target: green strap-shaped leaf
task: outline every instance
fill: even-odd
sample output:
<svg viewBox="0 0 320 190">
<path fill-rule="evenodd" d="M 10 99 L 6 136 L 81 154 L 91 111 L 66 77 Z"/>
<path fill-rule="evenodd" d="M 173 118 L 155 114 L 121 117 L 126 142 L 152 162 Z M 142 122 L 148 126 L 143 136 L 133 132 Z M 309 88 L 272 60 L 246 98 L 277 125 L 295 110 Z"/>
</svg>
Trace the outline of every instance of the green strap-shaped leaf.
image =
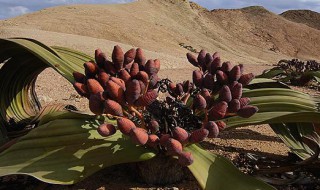
<svg viewBox="0 0 320 190">
<path fill-rule="evenodd" d="M 101 169 L 116 164 L 134 162 L 150 159 L 156 155 L 153 152 L 140 146 L 134 145 L 130 140 L 123 138 L 120 131 L 110 137 L 106 138 L 101 137 L 96 131 L 99 121 L 90 116 L 82 114 L 68 113 L 63 112 L 53 115 L 51 120 L 48 120 L 49 114 L 46 121 L 28 134 L 23 137 L 15 144 L 4 152 L 0 154 L 0 176 L 11 174 L 26 174 L 37 178 L 45 182 L 56 184 L 73 184 L 87 177 Z"/>
<path fill-rule="evenodd" d="M 245 118 L 235 117 L 227 119 L 230 128 L 235 127 L 258 124 L 269 124 L 274 131 L 287 146 L 291 149 L 293 153 L 297 154 L 300 158 L 305 159 L 309 158 L 314 153 L 302 140 L 302 136 L 312 134 L 312 131 L 303 129 L 312 127 L 312 122 L 318 123 L 320 122 L 319 109 L 319 100 L 301 92 L 295 91 L 290 89 L 274 88 L 268 88 L 270 85 L 263 83 L 265 82 L 262 78 L 260 82 L 257 81 L 259 85 L 253 86 L 249 86 L 257 89 L 247 90 L 242 95 L 246 97 L 250 97 L 251 101 L 251 105 L 259 106 L 259 113 L 247 119 Z M 289 122 L 291 123 L 284 123 Z"/>
<path fill-rule="evenodd" d="M 265 70 L 261 75 L 255 76 L 258 78 L 272 78 L 282 74 L 286 74 L 285 73 L 281 68 L 276 67 L 269 70 Z"/>
<path fill-rule="evenodd" d="M 273 187 L 263 182 L 241 172 L 228 160 L 222 156 L 211 153 L 202 149 L 196 145 L 192 145 L 185 148 L 186 151 L 191 152 L 194 158 L 194 163 L 188 167 L 199 183 L 202 188 L 206 190 L 276 190 Z"/>
<path fill-rule="evenodd" d="M 1 44 L 1 46 L 9 45 L 15 47 L 13 48 L 18 49 L 21 51 L 25 51 L 29 52 L 34 56 L 40 60 L 42 65 L 46 65 L 46 67 L 51 67 L 53 68 L 64 77 L 69 81 L 72 82 L 74 81 L 72 74 L 75 71 L 83 72 L 83 61 L 79 62 L 72 62 L 66 59 L 61 55 L 58 53 L 53 49 L 45 45 L 38 41 L 32 39 L 20 38 L 14 38 L 12 39 L 2 39 L 0 40 Z M 78 54 L 77 51 L 73 51 L 74 54 Z M 84 56 L 82 58 L 86 59 Z M 88 57 L 90 56 L 85 56 Z"/>
<path fill-rule="evenodd" d="M 249 118 L 242 118 L 238 116 L 231 117 L 224 120 L 225 121 L 226 121 L 229 128 L 240 127 L 250 125 L 266 124 L 287 123 L 298 123 L 296 122 L 314 123 L 319 122 L 320 114 L 320 112 L 279 112 L 273 111 L 275 112 L 271 112 L 257 113 Z"/>
<path fill-rule="evenodd" d="M 274 96 L 278 95 L 285 96 L 291 96 L 304 99 L 312 99 L 310 96 L 304 93 L 298 91 L 290 90 L 292 89 L 276 88 L 267 88 L 263 87 L 263 88 L 248 90 L 247 90 L 243 92 L 243 96 L 247 97 L 251 97 L 268 96 Z"/>
<path fill-rule="evenodd" d="M 316 76 L 314 77 L 320 77 L 320 71 L 307 71 L 303 73 L 303 75 L 312 77 Z"/>
<path fill-rule="evenodd" d="M 55 47 L 55 49 L 47 46 L 33 39 L 21 38 L 14 38 L 10 39 L 0 39 L 0 63 L 5 62 L 0 71 L 0 87 L 2 96 L 0 96 L 0 132 L 0 146 L 8 139 L 7 134 L 11 136 L 11 132 L 7 133 L 6 128 L 11 131 L 23 130 L 26 125 L 34 124 L 40 118 L 38 112 L 42 109 L 35 93 L 35 81 L 38 75 L 46 68 L 51 67 L 72 83 L 74 80 L 72 75 L 73 71 L 84 72 L 83 63 L 86 61 L 92 60 L 93 58 L 80 52 L 65 48 Z"/>
<path fill-rule="evenodd" d="M 49 114 L 57 112 L 60 112 L 66 110 L 73 110 L 77 109 L 75 107 L 71 105 L 57 104 L 50 104 L 44 107 L 36 114 L 31 122 L 31 123 L 35 123 L 39 121 L 44 117 Z"/>
<path fill-rule="evenodd" d="M 283 106 L 281 107 L 279 107 L 275 110 L 269 110 L 272 111 L 281 111 L 281 109 L 286 109 L 286 106 L 284 105 L 289 104 L 296 105 L 297 109 L 299 107 L 305 107 L 305 111 L 306 110 L 316 111 L 316 103 L 311 99 L 305 99 L 299 98 L 292 96 L 276 96 L 270 95 L 272 96 L 266 96 L 252 97 L 251 100 L 251 105 L 256 105 L 260 108 L 258 105 L 265 105 L 267 104 L 272 106 L 278 104 L 283 104 Z M 302 108 L 300 111 L 303 110 Z"/>
<path fill-rule="evenodd" d="M 261 88 L 285 88 L 289 89 L 290 87 L 287 85 L 281 82 L 279 82 L 275 80 L 264 78 L 256 78 L 252 80 L 248 86 L 247 84 L 246 88 L 252 89 Z"/>
<path fill-rule="evenodd" d="M 291 150 L 294 153 L 302 159 L 306 159 L 310 157 L 314 152 L 309 148 L 305 145 L 301 139 L 302 135 L 299 131 L 299 123 L 277 123 L 275 124 L 270 124 L 271 127 L 274 131 L 279 137 Z M 312 125 L 309 123 L 302 123 L 305 125 Z"/>
<path fill-rule="evenodd" d="M 5 129 L 6 128 L 0 127 L 0 146 L 5 143 L 8 139 L 7 132 Z"/>
<path fill-rule="evenodd" d="M 83 71 L 84 73 L 83 69 L 84 70 L 82 66 L 83 64 L 84 63 L 89 60 L 93 60 L 93 57 L 90 56 L 79 51 L 68 48 L 56 46 L 50 47 L 53 49 L 61 56 L 59 57 L 63 57 L 64 60 L 67 60 L 73 63 L 80 63 L 82 73 Z"/>
</svg>

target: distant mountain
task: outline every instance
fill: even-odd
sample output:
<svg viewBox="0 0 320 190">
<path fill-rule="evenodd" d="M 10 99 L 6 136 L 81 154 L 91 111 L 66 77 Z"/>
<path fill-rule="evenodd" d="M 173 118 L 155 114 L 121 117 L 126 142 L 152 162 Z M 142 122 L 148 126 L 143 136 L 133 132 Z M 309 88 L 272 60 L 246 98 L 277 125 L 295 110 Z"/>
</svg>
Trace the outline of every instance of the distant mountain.
<svg viewBox="0 0 320 190">
<path fill-rule="evenodd" d="M 291 21 L 299 23 L 305 24 L 313 28 L 320 30 L 320 13 L 314 11 L 308 10 L 291 10 L 284 12 L 281 14 L 280 15 Z"/>
<path fill-rule="evenodd" d="M 283 58 L 296 57 L 310 59 L 320 59 L 320 31 L 301 24 L 292 22 L 279 15 L 273 13 L 262 7 L 249 7 L 241 9 L 222 9 L 210 11 L 194 3 L 184 0 L 140 0 L 128 4 L 100 5 L 72 5 L 49 8 L 14 18 L 0 21 L 0 35 L 6 29 L 6 36 L 10 36 L 10 30 L 38 30 L 51 32 L 47 37 L 53 39 L 52 32 L 63 33 L 92 37 L 98 40 L 103 39 L 141 47 L 148 50 L 170 55 L 183 57 L 188 50 L 182 47 L 190 46 L 197 51 L 203 48 L 211 52 L 220 51 L 226 59 L 244 63 L 273 63 Z"/>
</svg>

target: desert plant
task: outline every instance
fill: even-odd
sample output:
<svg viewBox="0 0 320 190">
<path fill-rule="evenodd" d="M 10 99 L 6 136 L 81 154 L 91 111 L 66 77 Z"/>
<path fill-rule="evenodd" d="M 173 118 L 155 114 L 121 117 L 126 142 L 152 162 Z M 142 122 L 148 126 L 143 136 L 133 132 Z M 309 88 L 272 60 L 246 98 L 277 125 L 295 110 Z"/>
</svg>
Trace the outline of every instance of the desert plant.
<svg viewBox="0 0 320 190">
<path fill-rule="evenodd" d="M 85 75 L 77 72 L 73 73 L 75 81 L 74 86 L 79 94 L 88 98 L 90 110 L 97 115 L 104 115 L 117 120 L 117 127 L 108 123 L 101 124 L 98 128 L 98 133 L 105 137 L 115 134 L 118 128 L 123 135 L 129 136 L 134 143 L 156 149 L 157 152 L 177 157 L 180 164 L 184 166 L 192 165 L 193 161 L 193 155 L 183 151 L 183 148 L 202 141 L 207 137 L 213 138 L 218 136 L 219 130 L 223 130 L 226 126 L 225 122 L 218 120 L 237 115 L 241 117 L 248 118 L 255 114 L 259 109 L 255 106 L 248 105 L 251 98 L 242 97 L 242 86 L 250 83 L 253 78 L 253 74 L 243 74 L 243 66 L 233 66 L 229 63 L 221 64 L 219 54 L 205 54 L 201 51 L 197 60 L 188 53 L 189 60 L 200 69 L 193 72 L 193 83 L 189 81 L 175 84 L 168 79 L 159 79 L 157 74 L 160 69 L 160 61 L 151 59 L 147 61 L 141 49 L 130 49 L 125 54 L 119 46 L 115 46 L 112 55 L 112 61 L 109 61 L 104 53 L 97 48 L 94 61 L 84 63 Z M 164 100 L 157 100 L 158 94 L 169 92 Z M 214 79 L 213 75 L 217 75 L 217 80 Z"/>
<path fill-rule="evenodd" d="M 101 169 L 116 164 L 149 160 L 162 151 L 167 154 L 177 156 L 182 164 L 187 165 L 203 189 L 273 189 L 272 187 L 237 170 L 227 159 L 204 150 L 197 144 L 192 143 L 201 141 L 204 136 L 217 134 L 216 123 L 225 124 L 224 130 L 253 124 L 269 123 L 291 149 L 304 160 L 315 153 L 300 138 L 313 132 L 308 126 L 319 122 L 318 101 L 305 94 L 293 91 L 276 82 L 266 79 L 256 79 L 250 82 L 252 74 L 243 74 L 241 65 L 231 67 L 230 62 L 222 63 L 218 54 L 211 55 L 202 50 L 197 57 L 187 54 L 189 61 L 198 68 L 193 74 L 194 86 L 188 81 L 174 85 L 168 80 L 159 80 L 155 75 L 158 71 L 157 61 L 152 60 L 145 63 L 141 50 L 134 50 L 137 56 L 128 56 L 133 50 L 124 53 L 116 46 L 111 61 L 108 61 L 101 51 L 97 50 L 95 59 L 80 52 L 60 47 L 48 47 L 33 39 L 0 39 L 0 62 L 4 62 L 0 70 L 0 86 L 2 90 L 0 111 L 2 151 L 0 155 L 0 175 L 17 174 L 28 174 L 48 183 L 61 184 L 73 184 Z M 96 115 L 74 111 L 62 106 L 53 109 L 41 107 L 34 92 L 34 85 L 37 75 L 47 67 L 51 67 L 71 82 L 80 94 L 89 98 L 89 106 Z M 181 119 L 178 111 L 172 114 L 168 108 L 168 115 L 151 109 L 154 105 L 163 109 L 170 107 L 177 111 L 181 107 L 187 111 L 194 113 L 196 124 L 186 125 L 183 120 L 177 122 L 179 129 L 173 120 Z M 163 135 L 172 139 L 164 139 L 164 144 L 149 145 L 157 148 L 145 148 L 142 144 L 151 138 L 151 132 L 157 142 Z M 182 151 L 180 147 L 184 131 L 192 133 L 200 129 L 202 136 L 194 135 L 189 137 Z M 165 100 L 154 99 L 154 89 L 166 90 L 171 96 Z M 239 103 L 243 96 L 247 104 L 250 97 L 249 111 L 242 111 L 246 106 L 231 106 Z M 138 84 L 140 88 L 145 85 L 144 90 L 137 94 Z M 17 135 L 11 135 L 10 131 L 23 131 Z M 141 144 L 136 146 L 128 137 Z M 147 129 L 149 133 L 142 129 L 137 130 L 136 126 Z M 126 80 L 123 76 L 130 76 L 124 83 L 119 79 Z M 218 106 L 223 108 L 221 112 L 216 112 Z M 168 128 L 164 121 L 174 125 Z M 130 65 L 130 71 L 123 68 Z M 174 144 L 174 138 L 181 140 Z M 184 159 L 192 155 L 193 159 Z M 123 125 L 124 121 L 131 125 Z M 286 123 L 291 123 L 290 129 Z M 133 59 L 137 64 L 131 63 Z M 158 122 L 159 126 L 152 124 Z M 125 75 L 126 70 L 130 75 Z M 240 90 L 242 85 L 247 85 Z M 151 122 L 152 117 L 156 122 Z M 114 129 L 119 128 L 121 132 Z"/>
<path fill-rule="evenodd" d="M 314 60 L 311 60 L 304 62 L 297 59 L 294 59 L 290 60 L 281 60 L 276 64 L 274 68 L 267 70 L 266 70 L 259 76 L 257 77 L 264 78 L 270 78 L 275 79 L 279 81 L 294 85 L 303 86 L 309 85 L 310 86 L 312 81 L 316 82 L 316 86 L 318 86 L 320 81 L 320 64 Z"/>
<path fill-rule="evenodd" d="M 179 43 L 180 46 L 194 53 L 199 53 L 196 49 L 189 45 L 187 45 L 184 43 Z"/>
</svg>

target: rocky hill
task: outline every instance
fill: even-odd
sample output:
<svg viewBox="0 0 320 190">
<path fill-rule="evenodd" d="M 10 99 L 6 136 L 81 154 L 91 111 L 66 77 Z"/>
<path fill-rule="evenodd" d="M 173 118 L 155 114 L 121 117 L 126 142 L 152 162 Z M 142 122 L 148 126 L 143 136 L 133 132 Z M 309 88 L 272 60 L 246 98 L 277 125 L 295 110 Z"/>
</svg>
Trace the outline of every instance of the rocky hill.
<svg viewBox="0 0 320 190">
<path fill-rule="evenodd" d="M 211 52 L 219 51 L 223 54 L 224 58 L 235 62 L 264 64 L 265 63 L 273 63 L 283 58 L 295 57 L 309 59 L 320 59 L 320 31 L 302 24 L 292 22 L 261 7 L 250 7 L 241 9 L 223 10 L 214 10 L 210 11 L 194 3 L 184 0 L 141 0 L 126 4 L 104 5 L 74 5 L 62 6 L 44 9 L 40 11 L 10 19 L 0 21 L 0 37 L 9 37 L 16 36 L 33 37 L 51 45 L 55 44 L 69 46 L 77 41 L 77 49 L 86 51 L 90 48 L 97 48 L 97 43 L 122 43 L 131 46 L 138 46 L 156 53 L 165 56 L 169 55 L 180 59 L 171 61 L 185 60 L 186 46 L 197 51 L 203 48 Z M 66 34 L 74 36 L 67 38 Z"/>
<path fill-rule="evenodd" d="M 293 21 L 294 22 L 305 24 L 313 28 L 320 30 L 320 13 L 314 11 L 308 10 L 290 10 L 285 12 L 284 12 L 280 15 L 282 16 L 289 20 Z"/>
</svg>

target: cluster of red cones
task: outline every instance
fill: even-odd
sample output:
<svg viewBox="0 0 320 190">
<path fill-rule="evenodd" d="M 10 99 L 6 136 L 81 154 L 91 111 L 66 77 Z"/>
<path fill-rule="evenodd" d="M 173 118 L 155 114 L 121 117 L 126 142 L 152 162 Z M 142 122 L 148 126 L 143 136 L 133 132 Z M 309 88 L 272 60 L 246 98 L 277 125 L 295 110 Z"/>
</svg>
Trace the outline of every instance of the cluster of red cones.
<svg viewBox="0 0 320 190">
<path fill-rule="evenodd" d="M 238 115 L 238 116 L 247 118 L 250 117 L 258 111 L 257 107 L 249 105 L 250 99 L 246 97 L 242 97 L 242 88 L 250 83 L 254 77 L 253 73 L 244 74 L 243 64 L 233 66 L 231 62 L 222 62 L 220 56 L 217 52 L 213 53 L 212 55 L 203 50 L 202 49 L 197 57 L 187 52 L 188 61 L 193 65 L 200 69 L 193 71 L 193 84 L 202 91 L 194 98 L 194 102 L 197 102 L 197 109 L 206 109 L 208 119 L 214 121 L 222 119 L 228 116 Z"/>
<path fill-rule="evenodd" d="M 132 106 L 143 107 L 148 105 L 155 101 L 158 95 L 154 88 L 159 79 L 157 74 L 160 69 L 160 60 L 150 60 L 146 61 L 143 51 L 140 48 L 136 49 L 131 49 L 124 54 L 122 50 L 119 46 L 115 46 L 112 55 L 112 61 L 109 61 L 106 55 L 98 49 L 95 53 L 95 61 L 92 61 L 84 63 L 85 75 L 78 72 L 73 73 L 75 81 L 74 87 L 79 94 L 88 98 L 90 110 L 97 115 L 106 114 L 117 116 L 123 116 L 123 108 L 127 107 L 131 108 Z"/>
<path fill-rule="evenodd" d="M 96 115 L 105 115 L 117 119 L 117 126 L 103 122 L 98 128 L 99 134 L 106 137 L 114 134 L 117 130 L 131 138 L 134 143 L 150 147 L 168 155 L 177 157 L 180 164 L 187 166 L 193 163 L 192 153 L 182 151 L 184 146 L 203 141 L 206 137 L 213 138 L 217 137 L 220 131 L 227 126 L 221 119 L 236 115 L 243 117 L 250 117 L 258 111 L 256 107 L 249 105 L 250 99 L 242 96 L 242 87 L 250 83 L 254 76 L 250 74 L 243 74 L 243 65 L 234 66 L 229 62 L 222 63 L 218 53 L 210 54 L 202 50 L 197 57 L 188 52 L 187 57 L 190 63 L 200 69 L 193 72 L 193 82 L 187 81 L 176 84 L 169 82 L 166 90 L 169 94 L 165 100 L 157 100 L 161 84 L 158 74 L 161 65 L 159 59 L 147 61 L 141 48 L 131 49 L 124 53 L 120 46 L 115 46 L 110 61 L 100 49 L 95 51 L 95 60 L 84 63 L 84 73 L 73 72 L 75 81 L 74 87 L 80 95 L 89 99 L 89 108 Z"/>
</svg>

